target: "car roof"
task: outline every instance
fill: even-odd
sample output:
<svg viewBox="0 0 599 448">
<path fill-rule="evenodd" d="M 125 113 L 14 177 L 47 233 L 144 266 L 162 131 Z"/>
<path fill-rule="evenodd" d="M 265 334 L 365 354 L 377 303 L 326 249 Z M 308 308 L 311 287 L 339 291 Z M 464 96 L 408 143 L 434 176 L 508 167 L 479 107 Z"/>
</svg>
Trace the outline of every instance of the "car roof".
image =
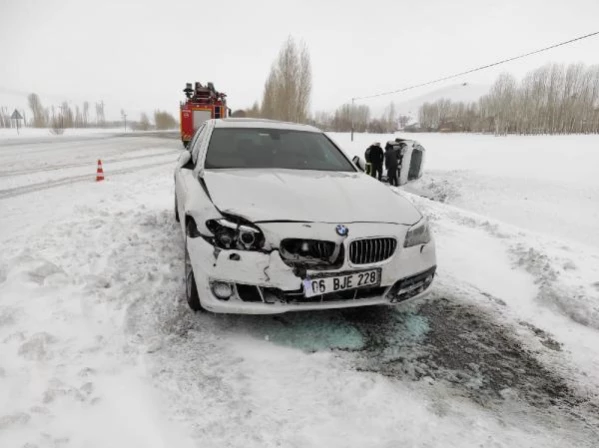
<svg viewBox="0 0 599 448">
<path fill-rule="evenodd" d="M 215 128 L 257 128 L 272 129 L 289 130 L 309 132 L 322 133 L 320 129 L 309 125 L 265 119 L 257 118 L 227 118 L 223 119 L 214 119 Z"/>
</svg>

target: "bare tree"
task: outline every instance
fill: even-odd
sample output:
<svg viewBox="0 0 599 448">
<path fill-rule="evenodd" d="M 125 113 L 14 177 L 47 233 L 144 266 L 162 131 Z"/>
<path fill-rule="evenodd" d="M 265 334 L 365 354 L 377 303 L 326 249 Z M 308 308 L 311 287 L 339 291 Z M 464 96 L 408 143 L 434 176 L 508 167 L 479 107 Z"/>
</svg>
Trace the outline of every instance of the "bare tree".
<svg viewBox="0 0 599 448">
<path fill-rule="evenodd" d="M 10 124 L 10 116 L 7 108 L 5 107 L 1 107 L 0 110 L 0 128 L 7 128 L 11 127 Z"/>
<path fill-rule="evenodd" d="M 277 95 L 279 92 L 277 74 L 273 64 L 273 66 L 264 87 L 261 109 L 261 113 L 262 117 L 270 119 L 278 118 L 278 106 Z"/>
<path fill-rule="evenodd" d="M 332 117 L 330 124 L 331 130 L 342 132 L 347 132 L 351 131 L 353 122 L 353 127 L 356 132 L 367 132 L 370 120 L 370 108 L 366 105 L 358 105 L 344 104 L 337 108 Z"/>
<path fill-rule="evenodd" d="M 251 108 L 246 111 L 246 115 L 249 117 L 256 118 L 260 117 L 261 113 L 260 112 L 260 107 L 257 101 L 255 101 Z"/>
<path fill-rule="evenodd" d="M 86 100 L 83 104 L 83 125 L 84 127 L 88 127 L 89 123 L 89 102 L 87 101 Z"/>
<path fill-rule="evenodd" d="M 302 42 L 299 59 L 299 80 L 297 88 L 297 99 L 295 120 L 299 122 L 305 122 L 308 117 L 309 113 L 312 90 L 312 81 L 311 62 L 308 48 L 305 43 Z"/>
<path fill-rule="evenodd" d="M 150 126 L 150 122 L 148 117 L 146 113 L 141 113 L 140 118 L 139 124 L 138 125 L 138 129 L 143 130 L 149 130 Z"/>
<path fill-rule="evenodd" d="M 155 125 L 157 130 L 162 130 L 173 129 L 177 127 L 177 122 L 172 114 L 165 111 L 156 110 L 154 113 L 154 119 Z M 124 110 L 123 113 L 124 115 Z"/>
<path fill-rule="evenodd" d="M 277 58 L 273 64 L 264 87 L 261 112 L 262 116 L 268 118 L 305 123 L 308 119 L 312 85 L 310 58 L 308 48 L 302 43 L 299 48 L 290 36 L 281 49 Z"/>
<path fill-rule="evenodd" d="M 323 111 L 319 111 L 314 114 L 314 116 L 312 120 L 312 124 L 326 131 L 335 130 L 333 126 L 333 116 L 328 112 Z"/>
<path fill-rule="evenodd" d="M 82 115 L 80 109 L 78 105 L 75 106 L 75 111 L 74 126 L 78 128 L 83 127 L 83 122 Z"/>
<path fill-rule="evenodd" d="M 31 93 L 28 97 L 28 103 L 33 115 L 33 126 L 38 128 L 47 126 L 47 122 L 46 112 L 43 107 L 40 100 L 39 96 L 35 93 Z"/>
<path fill-rule="evenodd" d="M 386 107 L 383 119 L 385 131 L 383 132 L 395 132 L 397 129 L 397 120 L 395 104 L 391 101 L 390 104 Z"/>
<path fill-rule="evenodd" d="M 61 106 L 62 117 L 63 121 L 63 127 L 66 128 L 72 128 L 74 124 L 74 117 L 73 112 L 69 105 L 67 101 L 64 101 Z"/>
<path fill-rule="evenodd" d="M 98 103 L 95 103 L 96 117 L 96 122 L 97 126 L 102 127 L 106 124 L 105 123 L 104 102 L 102 101 Z"/>
<path fill-rule="evenodd" d="M 401 129 L 405 128 L 410 121 L 411 119 L 411 117 L 407 115 L 402 115 L 401 113 L 398 118 L 399 125 Z"/>
</svg>

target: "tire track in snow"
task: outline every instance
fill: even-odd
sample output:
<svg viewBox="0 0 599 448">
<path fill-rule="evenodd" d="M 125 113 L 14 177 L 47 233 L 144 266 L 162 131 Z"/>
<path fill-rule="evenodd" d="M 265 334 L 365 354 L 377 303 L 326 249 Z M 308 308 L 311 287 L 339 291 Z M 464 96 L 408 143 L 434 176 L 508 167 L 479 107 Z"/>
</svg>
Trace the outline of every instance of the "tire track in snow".
<svg viewBox="0 0 599 448">
<path fill-rule="evenodd" d="M 556 425 L 579 437 L 577 446 L 586 446 L 584 441 L 599 437 L 599 401 L 582 393 L 559 371 L 542 361 L 538 353 L 549 350 L 558 355 L 562 350 L 561 345 L 548 334 L 526 322 L 509 323 L 497 318 L 501 311 L 497 298 L 463 285 L 458 287 L 459 281 L 452 279 L 444 284 L 437 284 L 437 290 L 430 299 L 399 308 L 393 312 L 380 308 L 344 311 L 343 316 L 358 329 L 366 339 L 363 349 L 357 351 L 356 364 L 358 371 L 377 373 L 397 380 L 420 382 L 435 388 L 444 383 L 455 396 L 467 398 L 483 408 L 491 409 L 510 418 L 504 411 L 506 403 L 521 403 L 530 418 L 542 425 Z M 542 347 L 531 349 L 517 335 L 523 332 L 530 333 L 530 338 Z M 480 305 L 470 299 L 482 294 Z M 484 305 L 485 300 L 491 301 L 488 305 Z"/>
<path fill-rule="evenodd" d="M 117 140 L 116 136 L 105 136 L 107 137 L 89 139 L 83 138 L 76 138 L 66 141 L 46 141 L 42 140 L 26 142 L 16 142 L 11 145 L 6 145 L 4 141 L 0 147 L 0 158 L 14 159 L 14 156 L 38 154 L 43 154 L 60 151 L 81 150 L 82 144 L 86 150 L 93 147 L 101 147 L 106 145 L 108 140 Z M 27 148 L 31 145 L 42 146 L 35 148 Z M 7 146 L 12 146 L 12 148 L 7 148 Z"/>
<path fill-rule="evenodd" d="M 51 181 L 44 182 L 5 190 L 0 190 L 0 200 L 18 196 L 34 192 L 48 189 L 74 183 L 89 181 L 93 180 L 94 174 L 86 174 L 84 175 L 74 176 Z M 113 175 L 125 174 L 145 169 L 172 164 L 175 162 L 169 159 L 169 161 L 143 165 L 130 168 L 125 168 L 111 171 L 110 174 Z"/>
<path fill-rule="evenodd" d="M 14 139 L 3 140 L 1 143 L 2 148 L 6 148 L 16 146 L 31 145 L 50 144 L 54 143 L 58 144 L 63 143 L 77 143 L 83 141 L 105 140 L 108 139 L 118 137 L 118 134 L 106 133 L 108 134 L 88 135 L 74 135 L 58 137 L 50 134 L 36 137 L 27 137 L 23 139 L 14 138 Z M 1 148 L 0 151 L 4 151 Z"/>
<path fill-rule="evenodd" d="M 36 174 L 53 171 L 64 169 L 77 168 L 79 167 L 90 166 L 90 162 L 84 162 L 80 163 L 57 165 L 50 167 L 32 170 L 26 169 L 11 171 L 0 171 L 0 178 L 10 177 L 28 174 Z M 134 160 L 157 157 L 171 154 L 175 154 L 175 150 L 168 151 L 140 156 L 117 158 L 110 158 L 102 159 L 103 164 L 110 163 L 115 163 L 126 162 Z M 142 150 L 146 148 L 141 148 L 138 150 Z M 134 150 L 128 152 L 134 152 Z"/>
</svg>

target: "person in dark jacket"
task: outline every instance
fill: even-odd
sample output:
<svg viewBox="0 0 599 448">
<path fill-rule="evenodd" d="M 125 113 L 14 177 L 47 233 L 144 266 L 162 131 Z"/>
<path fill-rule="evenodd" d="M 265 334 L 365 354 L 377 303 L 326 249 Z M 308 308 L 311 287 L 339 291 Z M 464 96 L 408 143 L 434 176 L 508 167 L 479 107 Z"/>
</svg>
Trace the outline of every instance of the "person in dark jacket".
<svg viewBox="0 0 599 448">
<path fill-rule="evenodd" d="M 400 159 L 400 154 L 398 146 L 392 143 L 396 142 L 389 142 L 386 144 L 384 157 L 385 161 L 385 165 L 387 172 L 388 181 L 391 186 L 399 186 L 398 179 L 398 171 Z"/>
<path fill-rule="evenodd" d="M 365 151 L 365 173 L 371 175 L 372 171 L 372 167 L 371 156 L 374 145 L 370 145 Z"/>
<path fill-rule="evenodd" d="M 383 164 L 384 160 L 384 153 L 379 142 L 375 142 L 370 148 L 371 173 L 372 176 L 376 178 L 380 181 L 382 177 Z"/>
</svg>

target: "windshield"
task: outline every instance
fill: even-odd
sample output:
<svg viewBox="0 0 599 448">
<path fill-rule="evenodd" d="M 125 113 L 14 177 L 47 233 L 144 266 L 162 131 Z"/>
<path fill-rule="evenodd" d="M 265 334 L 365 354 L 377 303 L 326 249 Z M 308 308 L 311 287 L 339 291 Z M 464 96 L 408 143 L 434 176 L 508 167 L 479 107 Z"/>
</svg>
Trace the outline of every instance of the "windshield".
<svg viewBox="0 0 599 448">
<path fill-rule="evenodd" d="M 273 168 L 303 170 L 336 171 L 354 172 L 355 168 L 332 142 L 322 133 L 275 129 L 247 128 L 218 128 L 213 131 L 205 162 L 205 169 L 248 168 Z"/>
</svg>

